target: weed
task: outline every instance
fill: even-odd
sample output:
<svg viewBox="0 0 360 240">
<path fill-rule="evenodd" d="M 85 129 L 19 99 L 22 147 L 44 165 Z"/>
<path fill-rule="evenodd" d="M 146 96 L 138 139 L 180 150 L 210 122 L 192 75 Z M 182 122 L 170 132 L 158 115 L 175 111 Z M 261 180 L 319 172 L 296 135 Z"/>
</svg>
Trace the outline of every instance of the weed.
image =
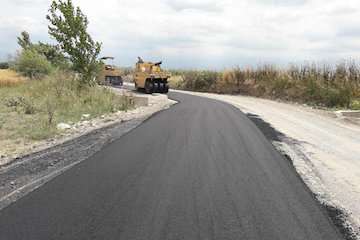
<svg viewBox="0 0 360 240">
<path fill-rule="evenodd" d="M 64 122 L 78 122 L 83 114 L 89 114 L 93 117 L 97 117 L 107 113 L 119 111 L 124 111 L 132 107 L 133 103 L 130 97 L 117 95 L 110 90 L 99 87 L 91 87 L 79 89 L 74 74 L 66 72 L 54 72 L 53 74 L 40 80 L 36 80 L 26 81 L 22 84 L 16 86 L 0 88 L 0 113 L 1 119 L 0 140 L 8 140 L 22 138 L 26 140 L 39 140 L 53 136 L 57 133 L 56 127 L 57 123 Z"/>
<path fill-rule="evenodd" d="M 292 101 L 312 104 L 329 107 L 352 108 L 356 109 L 360 108 L 357 99 L 360 99 L 360 67 L 352 61 L 338 63 L 334 66 L 324 64 L 320 65 L 315 64 L 291 65 L 287 68 L 280 68 L 270 65 L 263 65 L 253 69 L 241 69 L 237 67 L 218 72 L 210 71 L 186 71 L 180 70 L 172 71 L 173 76 L 169 81 L 171 87 L 186 90 L 215 92 L 219 93 L 232 94 L 242 93 L 259 97 L 282 99 Z"/>
</svg>

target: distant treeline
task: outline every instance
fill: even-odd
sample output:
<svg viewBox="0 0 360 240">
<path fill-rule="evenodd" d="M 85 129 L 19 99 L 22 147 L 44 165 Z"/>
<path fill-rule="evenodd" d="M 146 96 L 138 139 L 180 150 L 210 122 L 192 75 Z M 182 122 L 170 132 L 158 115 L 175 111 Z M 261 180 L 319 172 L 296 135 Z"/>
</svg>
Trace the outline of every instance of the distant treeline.
<svg viewBox="0 0 360 240">
<path fill-rule="evenodd" d="M 220 93 L 227 94 L 240 94 L 291 101 L 310 104 L 327 107 L 336 107 L 360 109 L 360 66 L 352 61 L 345 61 L 336 65 L 316 64 L 292 65 L 286 68 L 281 68 L 271 65 L 265 65 L 254 68 L 241 68 L 237 67 L 223 71 L 195 70 L 175 70 L 171 71 L 173 76 L 171 80 L 171 86 L 174 88 L 195 91 Z"/>
<path fill-rule="evenodd" d="M 7 62 L 0 62 L 0 69 L 8 69 L 9 67 L 9 63 Z"/>
</svg>

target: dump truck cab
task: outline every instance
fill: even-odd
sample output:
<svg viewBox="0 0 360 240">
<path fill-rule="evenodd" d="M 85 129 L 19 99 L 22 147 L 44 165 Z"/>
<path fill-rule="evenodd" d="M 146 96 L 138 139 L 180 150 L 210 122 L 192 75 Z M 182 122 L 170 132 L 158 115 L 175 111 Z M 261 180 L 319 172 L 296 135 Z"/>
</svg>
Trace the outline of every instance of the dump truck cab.
<svg viewBox="0 0 360 240">
<path fill-rule="evenodd" d="M 146 93 L 167 93 L 169 89 L 168 83 L 167 81 L 170 76 L 170 74 L 162 70 L 161 66 L 162 62 L 153 63 L 151 62 L 145 62 L 139 57 L 135 67 L 134 80 L 136 90 L 140 91 L 141 90 L 145 90 Z"/>
<path fill-rule="evenodd" d="M 116 67 L 112 64 L 109 64 L 105 63 L 102 71 L 100 75 L 99 82 L 106 85 L 118 85 L 122 86 L 123 84 L 122 74 L 121 70 Z M 112 57 L 103 57 L 100 59 L 104 61 L 107 60 L 114 60 L 114 58 Z"/>
</svg>

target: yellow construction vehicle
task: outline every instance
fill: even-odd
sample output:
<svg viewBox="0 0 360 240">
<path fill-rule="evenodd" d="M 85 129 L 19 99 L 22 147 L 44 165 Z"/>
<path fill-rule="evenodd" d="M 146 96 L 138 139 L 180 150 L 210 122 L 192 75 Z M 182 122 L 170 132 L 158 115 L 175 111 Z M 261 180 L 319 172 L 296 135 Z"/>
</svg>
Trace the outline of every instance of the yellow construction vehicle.
<svg viewBox="0 0 360 240">
<path fill-rule="evenodd" d="M 168 93 L 169 88 L 167 80 L 171 77 L 169 73 L 163 71 L 160 66 L 162 62 L 153 63 L 151 62 L 145 62 L 138 56 L 138 62 L 136 63 L 134 75 L 134 81 L 136 90 L 140 91 L 143 90 L 147 93 Z"/>
<path fill-rule="evenodd" d="M 104 67 L 101 73 L 99 78 L 99 82 L 102 84 L 109 85 L 118 85 L 122 86 L 123 84 L 122 74 L 121 70 L 116 67 L 112 64 L 104 64 Z M 107 60 L 114 60 L 114 57 L 103 57 L 100 59 L 104 61 Z"/>
</svg>

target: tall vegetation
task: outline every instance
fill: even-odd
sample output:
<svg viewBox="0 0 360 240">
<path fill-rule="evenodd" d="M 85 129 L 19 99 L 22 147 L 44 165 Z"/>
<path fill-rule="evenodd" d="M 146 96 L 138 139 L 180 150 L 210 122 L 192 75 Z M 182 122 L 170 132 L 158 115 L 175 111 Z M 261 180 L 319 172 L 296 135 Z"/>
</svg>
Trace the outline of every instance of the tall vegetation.
<svg viewBox="0 0 360 240">
<path fill-rule="evenodd" d="M 73 72 L 64 72 L 61 70 L 54 70 L 51 74 L 45 77 L 40 81 L 22 81 L 20 85 L 15 83 L 21 79 L 14 75 L 14 82 L 4 82 L 3 87 L 1 79 L 2 72 L 0 70 L 0 116 L 2 116 L 0 123 L 0 141 L 8 141 L 21 138 L 27 140 L 39 140 L 54 136 L 58 133 L 57 128 L 57 123 L 72 123 L 79 122 L 84 114 L 90 114 L 91 118 L 100 116 L 104 114 L 130 109 L 133 105 L 133 101 L 131 97 L 123 95 L 118 95 L 109 89 L 94 87 L 85 89 L 79 95 L 77 77 Z M 5 72 L 10 70 L 1 70 Z"/>
<path fill-rule="evenodd" d="M 24 51 L 30 50 L 37 53 L 37 54 L 42 55 L 54 66 L 59 67 L 57 68 L 68 69 L 70 65 L 70 64 L 68 60 L 63 53 L 58 45 L 52 45 L 47 43 L 43 43 L 39 41 L 38 43 L 33 43 L 31 40 L 29 32 L 23 31 L 19 37 L 18 38 L 17 37 L 19 46 L 23 49 L 21 50 Z M 22 53 L 21 51 L 19 55 L 23 54 Z"/>
<path fill-rule="evenodd" d="M 94 41 L 87 31 L 88 24 L 88 20 L 79 7 L 75 8 L 71 0 L 53 0 L 49 10 L 47 17 L 50 23 L 49 28 L 49 34 L 57 40 L 61 49 L 68 55 L 70 60 L 72 63 L 72 69 L 81 74 L 80 80 L 81 86 L 86 85 L 91 85 L 95 84 L 95 78 L 101 66 L 101 62 L 98 60 L 98 56 L 101 50 L 101 43 Z"/>
<path fill-rule="evenodd" d="M 173 74 L 177 76 L 176 81 L 172 82 L 172 87 L 185 90 L 202 91 L 231 94 L 243 94 L 255 96 L 293 101 L 329 107 L 360 108 L 359 104 L 360 94 L 360 67 L 352 61 L 340 63 L 334 66 L 314 64 L 292 65 L 287 68 L 280 68 L 269 65 L 265 65 L 254 68 L 234 68 L 223 71 L 216 72 L 208 71 L 174 71 Z"/>
<path fill-rule="evenodd" d="M 38 78 L 43 75 L 49 74 L 52 69 L 72 70 L 78 74 L 78 86 L 81 88 L 85 86 L 93 86 L 95 83 L 95 78 L 101 69 L 102 64 L 98 57 L 101 50 L 101 43 L 95 42 L 87 31 L 88 24 L 88 20 L 79 7 L 75 7 L 71 0 L 53 0 L 49 9 L 49 14 L 45 17 L 49 20 L 48 33 L 57 41 L 56 45 L 41 42 L 33 43 L 28 32 L 23 31 L 17 39 L 19 45 L 21 50 L 15 60 L 14 69 L 31 78 Z"/>
<path fill-rule="evenodd" d="M 51 72 L 52 68 L 52 67 L 51 63 L 47 60 L 45 56 L 30 48 L 27 48 L 22 51 L 17 57 L 16 61 L 13 67 L 16 71 L 22 73 L 23 75 L 32 79 L 36 78 L 38 79 L 47 75 Z"/>
</svg>

